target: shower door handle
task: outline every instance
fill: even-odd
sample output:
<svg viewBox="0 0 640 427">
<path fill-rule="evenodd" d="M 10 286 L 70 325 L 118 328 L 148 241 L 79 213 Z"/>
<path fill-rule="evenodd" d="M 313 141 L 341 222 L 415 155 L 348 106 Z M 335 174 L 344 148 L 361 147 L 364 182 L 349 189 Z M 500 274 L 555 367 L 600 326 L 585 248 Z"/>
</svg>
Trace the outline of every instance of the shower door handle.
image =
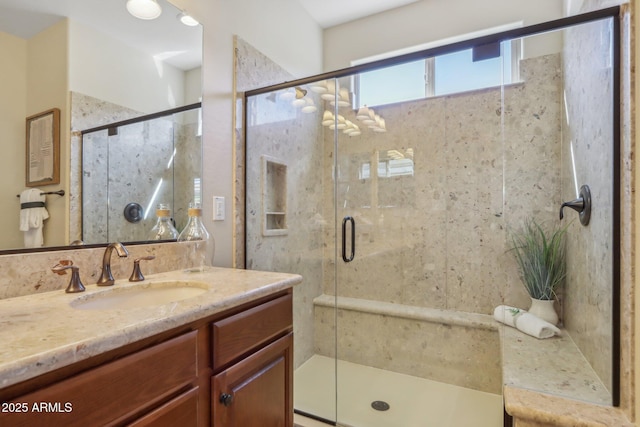
<svg viewBox="0 0 640 427">
<path fill-rule="evenodd" d="M 355 221 L 352 216 L 347 216 L 343 218 L 342 227 L 342 258 L 344 262 L 350 262 L 354 259 L 355 253 Z M 346 228 L 349 221 L 351 224 L 351 251 L 349 257 L 347 257 L 346 248 Z"/>
</svg>

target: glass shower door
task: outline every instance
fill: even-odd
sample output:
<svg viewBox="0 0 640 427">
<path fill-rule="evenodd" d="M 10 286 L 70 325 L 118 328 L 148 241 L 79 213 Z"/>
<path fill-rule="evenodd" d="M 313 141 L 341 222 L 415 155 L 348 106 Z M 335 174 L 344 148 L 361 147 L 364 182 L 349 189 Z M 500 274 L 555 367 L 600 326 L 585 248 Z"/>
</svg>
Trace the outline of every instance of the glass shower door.
<svg viewBox="0 0 640 427">
<path fill-rule="evenodd" d="M 501 282 L 500 253 L 503 249 L 501 230 L 502 180 L 501 87 L 446 96 L 424 97 L 424 93 L 376 106 L 339 106 L 345 93 L 363 98 L 361 81 L 371 76 L 361 75 L 337 81 L 335 154 L 336 264 L 337 421 L 340 426 L 423 426 L 457 425 L 494 426 L 503 424 L 498 335 L 489 325 L 479 327 L 475 319 L 490 311 L 500 298 L 500 288 L 491 284 Z M 429 67 L 433 60 L 429 58 L 403 65 L 407 71 Z M 387 79 L 379 84 L 392 86 Z M 497 76 L 502 64 L 498 58 Z"/>
<path fill-rule="evenodd" d="M 335 307 L 338 319 L 336 327 L 337 415 L 338 425 L 373 427 L 377 425 L 400 425 L 387 416 L 391 413 L 397 413 L 400 399 L 406 401 L 408 397 L 393 396 L 393 385 L 386 374 L 393 368 L 392 352 L 383 349 L 394 342 L 391 319 L 378 316 L 374 307 L 380 308 L 401 302 L 406 271 L 403 257 L 406 253 L 403 216 L 407 203 L 411 201 L 410 189 L 413 176 L 413 148 L 392 139 L 385 127 L 385 122 L 390 122 L 384 109 L 360 109 L 360 119 L 348 96 L 353 96 L 354 90 L 351 78 L 337 80 L 335 151 L 336 267 Z"/>
<path fill-rule="evenodd" d="M 336 418 L 335 377 L 335 313 L 333 301 L 335 282 L 334 225 L 333 157 L 329 154 L 333 146 L 333 132 L 322 124 L 323 110 L 321 97 L 305 84 L 297 89 L 313 100 L 313 105 L 299 105 L 293 88 L 269 91 L 248 98 L 246 109 L 246 166 L 245 249 L 247 269 L 296 273 L 304 276 L 304 284 L 294 288 L 294 406 L 297 413 L 334 422 Z"/>
</svg>

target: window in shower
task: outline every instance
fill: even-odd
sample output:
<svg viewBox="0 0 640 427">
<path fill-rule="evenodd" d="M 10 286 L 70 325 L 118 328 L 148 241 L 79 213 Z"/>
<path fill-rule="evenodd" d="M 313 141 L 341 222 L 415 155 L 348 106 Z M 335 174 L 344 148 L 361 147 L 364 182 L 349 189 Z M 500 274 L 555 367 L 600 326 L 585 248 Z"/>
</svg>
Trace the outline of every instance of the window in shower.
<svg viewBox="0 0 640 427">
<path fill-rule="evenodd" d="M 391 149 L 383 151 L 378 154 L 377 166 L 377 178 L 388 178 L 400 176 L 414 176 L 414 166 L 413 157 L 414 151 L 411 147 L 405 150 L 401 149 Z M 364 180 L 371 178 L 371 161 L 365 161 L 360 165 L 359 175 L 359 179 Z"/>
<path fill-rule="evenodd" d="M 356 87 L 357 103 L 356 107 L 364 105 L 371 106 L 375 106 L 425 98 L 427 94 L 426 90 L 428 83 L 426 80 L 426 60 L 418 61 L 397 65 L 373 71 L 361 73 L 356 76 Z"/>
<path fill-rule="evenodd" d="M 476 47 L 407 63 L 400 64 L 355 75 L 355 107 L 364 106 L 377 106 L 426 98 L 498 86 L 518 81 L 518 68 L 521 55 L 521 39 L 502 42 L 496 46 L 496 54 L 489 57 L 477 58 L 474 51 Z"/>
<path fill-rule="evenodd" d="M 519 61 L 512 61 L 512 56 L 519 57 L 519 41 L 508 41 L 500 44 L 497 56 L 478 60 L 474 58 L 474 49 L 467 49 L 449 54 L 434 57 L 434 77 L 430 84 L 434 85 L 434 96 L 449 94 L 508 84 L 513 82 L 514 69 Z M 503 69 L 503 64 L 507 65 Z"/>
</svg>

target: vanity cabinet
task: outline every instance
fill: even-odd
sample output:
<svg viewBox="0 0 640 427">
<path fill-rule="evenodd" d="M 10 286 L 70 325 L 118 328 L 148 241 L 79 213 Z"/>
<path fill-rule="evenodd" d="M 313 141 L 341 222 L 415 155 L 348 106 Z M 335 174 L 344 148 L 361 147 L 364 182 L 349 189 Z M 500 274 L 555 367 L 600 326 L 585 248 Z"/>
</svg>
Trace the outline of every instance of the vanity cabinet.
<svg viewBox="0 0 640 427">
<path fill-rule="evenodd" d="M 289 294 L 213 324 L 213 359 L 214 373 L 211 386 L 211 395 L 213 411 L 213 427 L 293 427 L 292 365 L 293 349 L 292 318 L 292 298 Z"/>
<path fill-rule="evenodd" d="M 0 425 L 15 426 L 31 426 L 42 425 L 45 420 L 47 425 L 76 426 L 120 424 L 132 419 L 138 414 L 169 400 L 183 390 L 192 388 L 196 378 L 196 331 L 192 331 L 146 349 L 62 380 L 54 384 L 23 395 L 9 403 L 3 403 L 3 408 L 8 412 L 1 412 Z"/>
<path fill-rule="evenodd" d="M 278 427 L 293 426 L 293 413 L 291 387 L 292 376 L 290 370 L 292 363 L 292 333 L 282 338 L 213 377 L 212 384 L 213 425 L 229 427 Z"/>
<path fill-rule="evenodd" d="M 114 426 L 125 425 L 136 426 L 293 427 L 292 374 L 292 294 L 289 290 L 188 324 L 162 334 L 69 366 L 34 379 L 0 390 L 0 400 L 3 406 L 0 415 L 0 426 Z"/>
</svg>

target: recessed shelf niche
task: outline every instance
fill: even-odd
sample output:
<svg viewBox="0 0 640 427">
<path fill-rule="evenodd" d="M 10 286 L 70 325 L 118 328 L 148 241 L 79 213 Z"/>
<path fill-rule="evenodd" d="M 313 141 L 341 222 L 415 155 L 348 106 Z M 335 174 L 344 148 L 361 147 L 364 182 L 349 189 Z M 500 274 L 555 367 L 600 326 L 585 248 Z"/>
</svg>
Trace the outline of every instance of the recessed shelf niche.
<svg viewBox="0 0 640 427">
<path fill-rule="evenodd" d="M 267 156 L 262 156 L 262 208 L 263 212 L 262 223 L 262 234 L 265 236 L 287 235 L 286 201 L 287 199 L 286 195 L 287 189 L 286 183 L 287 173 L 287 165 L 280 160 Z"/>
</svg>

